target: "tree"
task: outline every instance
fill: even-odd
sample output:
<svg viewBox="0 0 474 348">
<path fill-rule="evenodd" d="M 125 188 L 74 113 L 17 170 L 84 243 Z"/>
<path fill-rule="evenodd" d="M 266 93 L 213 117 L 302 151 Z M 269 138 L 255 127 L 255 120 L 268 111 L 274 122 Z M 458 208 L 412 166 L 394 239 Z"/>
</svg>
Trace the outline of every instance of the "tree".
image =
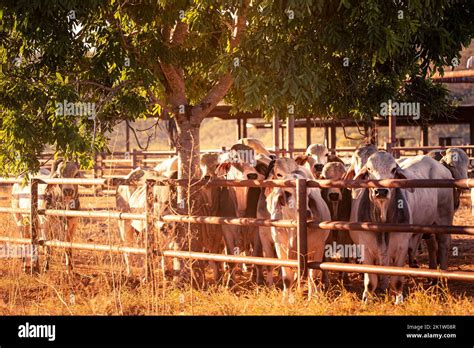
<svg viewBox="0 0 474 348">
<path fill-rule="evenodd" d="M 0 9 L 1 33 L 0 107 L 2 114 L 0 126 L 0 175 L 38 169 L 37 157 L 47 143 L 68 157 L 77 157 L 86 165 L 92 152 L 106 147 L 105 132 L 124 120 L 133 120 L 146 116 L 172 117 L 176 121 L 181 178 L 198 173 L 199 128 L 202 121 L 223 98 L 232 104 L 235 110 L 262 110 L 267 118 L 276 113 L 283 117 L 293 110 L 296 117 L 309 115 L 348 116 L 360 119 L 374 117 L 380 110 L 380 103 L 391 98 L 421 102 L 426 114 L 448 112 L 451 104 L 445 89 L 430 82 L 430 74 L 454 63 L 463 45 L 468 45 L 473 35 L 473 2 L 469 0 L 403 1 L 367 0 L 315 1 L 305 0 L 283 1 L 204 1 L 64 0 L 38 1 L 2 1 Z M 79 102 L 95 105 L 95 117 L 81 109 Z M 57 108 L 62 102 L 63 110 Z"/>
</svg>

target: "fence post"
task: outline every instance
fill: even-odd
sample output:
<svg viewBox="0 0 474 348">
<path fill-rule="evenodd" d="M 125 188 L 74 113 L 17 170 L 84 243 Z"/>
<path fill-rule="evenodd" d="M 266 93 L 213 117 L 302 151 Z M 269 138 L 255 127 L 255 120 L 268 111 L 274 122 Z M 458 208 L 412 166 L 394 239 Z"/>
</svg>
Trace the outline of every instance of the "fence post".
<svg viewBox="0 0 474 348">
<path fill-rule="evenodd" d="M 106 154 L 104 152 L 100 152 L 97 157 L 97 161 L 96 165 L 98 168 L 97 172 L 97 176 L 98 178 L 102 178 L 104 174 L 104 159 L 106 158 Z"/>
<path fill-rule="evenodd" d="M 137 160 L 136 153 L 136 149 L 133 149 L 132 152 L 132 169 L 135 169 L 137 166 Z"/>
<path fill-rule="evenodd" d="M 306 179 L 296 179 L 297 205 L 297 247 L 298 269 L 298 287 L 301 288 L 301 279 L 306 277 L 307 271 L 307 203 L 307 190 Z"/>
<path fill-rule="evenodd" d="M 31 179 L 30 186 L 30 225 L 31 247 L 31 253 L 30 266 L 31 274 L 39 273 L 39 268 L 38 245 L 38 229 L 39 225 L 38 210 L 38 179 Z"/>
<path fill-rule="evenodd" d="M 98 153 L 96 151 L 94 154 L 94 171 L 93 169 L 94 178 L 97 178 L 97 159 L 100 157 L 96 154 Z"/>
<path fill-rule="evenodd" d="M 154 253 L 155 249 L 154 226 L 153 216 L 154 200 L 153 194 L 154 182 L 148 179 L 146 181 L 146 208 L 145 212 L 146 216 L 145 242 L 146 246 L 145 275 L 147 282 L 152 281 L 154 289 Z"/>
</svg>

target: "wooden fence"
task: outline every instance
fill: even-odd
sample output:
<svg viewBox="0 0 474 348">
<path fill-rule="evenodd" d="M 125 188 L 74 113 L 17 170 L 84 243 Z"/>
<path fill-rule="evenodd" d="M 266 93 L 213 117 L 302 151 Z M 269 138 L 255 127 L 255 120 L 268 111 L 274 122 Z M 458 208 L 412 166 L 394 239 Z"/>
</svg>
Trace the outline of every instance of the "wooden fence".
<svg viewBox="0 0 474 348">
<path fill-rule="evenodd" d="M 164 160 L 175 155 L 177 151 L 146 151 L 134 149 L 128 152 L 99 153 L 95 155 L 92 176 L 95 178 L 104 178 L 120 176 L 125 174 L 139 166 L 143 168 L 152 168 Z M 419 154 L 424 154 L 432 150 L 445 150 L 449 148 L 461 148 L 468 152 L 471 160 L 474 160 L 474 145 L 461 145 L 457 146 L 429 146 L 407 147 L 391 147 L 392 150 L 407 156 Z M 330 152 L 337 154 L 350 154 L 357 148 L 353 147 L 340 147 L 333 149 L 329 149 Z M 283 149 L 276 151 L 276 154 L 292 156 L 295 154 L 306 152 L 306 148 L 298 148 L 291 151 Z M 201 153 L 221 153 L 228 150 L 225 146 L 220 149 L 201 150 Z M 42 160 L 50 159 L 53 153 L 44 153 L 41 157 Z M 50 167 L 53 161 L 49 161 L 45 166 Z M 273 151 L 271 148 L 267 150 Z"/>
<path fill-rule="evenodd" d="M 38 184 L 47 184 L 105 185 L 110 179 L 47 179 L 31 178 L 30 192 L 31 202 L 29 209 L 1 208 L 0 213 L 13 213 L 30 214 L 30 239 L 0 236 L 0 241 L 32 245 L 32 273 L 39 272 L 39 263 L 38 246 L 42 244 L 52 247 L 118 253 L 129 253 L 145 255 L 145 263 L 147 278 L 152 278 L 157 256 L 176 258 L 290 267 L 298 268 L 298 286 L 306 274 L 308 267 L 329 271 L 370 273 L 407 276 L 416 276 L 474 281 L 474 272 L 447 271 L 354 264 L 342 264 L 330 262 L 307 262 L 307 227 L 316 227 L 326 230 L 337 229 L 382 232 L 433 233 L 474 235 L 474 226 L 441 226 L 373 223 L 359 223 L 343 221 L 312 221 L 306 219 L 306 200 L 308 187 L 349 187 L 353 188 L 376 187 L 449 187 L 474 188 L 474 180 L 382 180 L 350 181 L 308 180 L 303 179 L 291 180 L 224 180 L 200 181 L 202 185 L 221 186 L 274 187 L 296 187 L 297 197 L 297 220 L 279 220 L 206 216 L 193 216 L 173 215 L 155 216 L 153 210 L 153 185 L 185 185 L 190 184 L 185 180 L 146 180 L 146 206 L 143 214 L 114 211 L 81 211 L 38 209 Z M 269 226 L 295 228 L 297 232 L 297 260 L 283 260 L 268 258 L 169 250 L 159 250 L 155 243 L 154 219 L 169 223 L 222 224 L 245 226 Z M 54 240 L 38 241 L 39 215 L 71 217 L 83 217 L 99 219 L 106 218 L 122 220 L 146 220 L 145 248 L 134 248 L 126 246 L 68 242 Z M 0 185 L 7 185 L 21 182 L 20 179 L 0 179 Z M 118 183 L 127 184 L 123 180 Z"/>
</svg>

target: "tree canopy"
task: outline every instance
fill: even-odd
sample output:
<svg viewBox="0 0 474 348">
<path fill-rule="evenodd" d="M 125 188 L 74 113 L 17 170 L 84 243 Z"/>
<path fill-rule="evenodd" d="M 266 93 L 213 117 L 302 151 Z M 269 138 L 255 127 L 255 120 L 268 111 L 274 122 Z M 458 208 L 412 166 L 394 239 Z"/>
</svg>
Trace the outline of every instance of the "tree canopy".
<svg viewBox="0 0 474 348">
<path fill-rule="evenodd" d="M 231 103 L 235 111 L 261 110 L 268 119 L 276 114 L 283 118 L 292 113 L 297 117 L 316 115 L 330 118 L 349 117 L 360 119 L 372 117 L 380 112 L 380 103 L 389 99 L 419 102 L 424 115 L 444 114 L 450 111 L 451 101 L 445 88 L 432 82 L 430 76 L 445 66 L 456 65 L 462 45 L 467 46 L 474 34 L 474 2 L 470 0 L 414 0 L 410 1 L 362 0 L 225 1 L 145 0 L 45 0 L 41 1 L 11 0 L 0 2 L 0 113 L 0 176 L 39 168 L 38 155 L 46 145 L 53 146 L 62 155 L 79 158 L 84 166 L 90 163 L 91 154 L 108 146 L 105 133 L 122 121 L 150 116 L 175 119 L 178 127 L 179 151 L 183 164 L 190 158 L 194 164 L 199 144 L 199 124 L 222 99 Z M 86 103 L 94 105 L 94 116 L 87 112 Z"/>
</svg>

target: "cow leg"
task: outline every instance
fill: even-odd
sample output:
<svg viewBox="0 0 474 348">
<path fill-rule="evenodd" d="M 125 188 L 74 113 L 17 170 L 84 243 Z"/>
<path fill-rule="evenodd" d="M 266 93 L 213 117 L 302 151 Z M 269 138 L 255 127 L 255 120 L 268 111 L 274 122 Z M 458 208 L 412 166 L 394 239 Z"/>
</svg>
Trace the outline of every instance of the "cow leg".
<svg viewBox="0 0 474 348">
<path fill-rule="evenodd" d="M 378 276 L 377 274 L 371 274 L 365 273 L 364 276 L 364 291 L 362 297 L 362 301 L 367 304 L 371 299 L 376 288 L 377 288 Z M 367 252 L 366 251 L 363 264 L 366 264 L 371 265 L 375 264 L 375 259 L 373 255 Z"/>
<path fill-rule="evenodd" d="M 45 254 L 44 257 L 43 267 L 43 271 L 46 272 L 49 270 L 49 263 L 51 255 L 51 248 L 48 246 L 44 245 L 43 248 Z M 48 229 L 47 231 L 48 225 L 45 221 L 41 226 L 42 236 L 43 241 L 47 241 L 49 238 Z"/>
<path fill-rule="evenodd" d="M 66 242 L 71 243 L 73 239 L 74 230 L 75 230 L 77 223 L 77 218 L 67 218 L 66 229 L 67 227 L 66 236 Z M 66 248 L 66 266 L 67 272 L 73 271 L 72 270 L 73 266 L 72 265 L 72 248 Z"/>
<path fill-rule="evenodd" d="M 268 258 L 275 258 L 273 245 L 271 237 L 271 229 L 268 227 L 259 227 L 259 233 L 260 239 L 262 246 L 262 251 L 263 257 Z M 267 269 L 266 278 L 266 285 L 270 287 L 273 285 L 273 266 L 267 266 L 266 271 Z"/>
<path fill-rule="evenodd" d="M 238 237 L 239 231 L 239 226 L 232 225 L 223 226 L 223 233 L 225 245 L 228 254 L 233 255 L 236 250 L 237 245 L 236 241 Z M 232 287 L 235 282 L 235 274 L 237 271 L 237 265 L 234 263 L 228 263 L 230 273 L 229 278 L 226 285 Z"/>
<path fill-rule="evenodd" d="M 20 224 L 17 224 L 17 225 L 19 229 L 21 238 L 29 238 L 29 225 L 23 224 L 20 220 Z M 22 256 L 22 268 L 23 272 L 26 272 L 27 268 L 27 258 L 24 256 Z"/>
<path fill-rule="evenodd" d="M 213 271 L 213 275 L 215 283 L 217 284 L 221 282 L 222 278 L 222 269 L 221 271 L 222 263 L 217 262 L 213 261 L 209 263 Z M 216 254 L 220 254 L 222 251 L 220 247 L 222 245 L 216 243 L 210 251 L 211 253 Z"/>
<path fill-rule="evenodd" d="M 259 229 L 255 227 L 253 227 L 254 231 L 252 232 L 254 237 L 253 240 L 253 245 L 252 256 L 257 257 L 261 257 L 263 254 L 263 247 L 262 242 L 260 236 Z M 255 273 L 255 280 L 258 285 L 264 285 L 265 283 L 263 273 L 263 266 L 261 265 L 254 265 L 253 268 L 253 272 L 251 273 Z"/>
<path fill-rule="evenodd" d="M 52 232 L 52 222 L 55 218 L 51 216 L 46 218 L 43 224 L 43 239 L 46 240 L 51 240 L 53 239 Z M 48 271 L 52 253 L 52 248 L 48 246 L 45 246 L 45 254 L 43 266 L 43 270 L 44 272 Z"/>
<path fill-rule="evenodd" d="M 182 261 L 178 258 L 173 258 L 172 260 L 173 276 L 172 280 L 175 285 L 179 284 L 181 275 L 182 265 Z M 171 250 L 180 251 L 179 243 L 173 242 L 170 245 Z"/>
<path fill-rule="evenodd" d="M 289 260 L 289 242 L 287 234 L 286 229 L 282 229 L 285 231 L 280 231 L 277 229 L 272 228 L 272 233 L 275 237 L 274 236 L 275 245 L 275 249 L 279 260 Z M 286 299 L 292 286 L 294 282 L 294 278 L 295 272 L 289 267 L 282 267 L 281 270 L 282 270 L 283 290 L 283 298 Z"/>
<path fill-rule="evenodd" d="M 391 249 L 389 253 L 391 261 L 392 261 L 390 265 L 397 267 L 403 267 L 405 264 L 409 241 L 404 243 L 404 238 L 406 238 L 402 232 L 397 234 L 392 234 L 391 238 L 394 239 L 391 245 Z M 395 296 L 395 304 L 397 305 L 403 303 L 403 294 L 404 276 L 392 276 L 390 280 L 390 286 Z"/>
<path fill-rule="evenodd" d="M 118 220 L 119 231 L 121 240 L 128 246 L 133 246 L 134 240 L 134 230 L 131 224 L 131 220 Z M 125 263 L 127 276 L 130 276 L 131 274 L 129 255 L 126 251 L 123 255 Z"/>
<path fill-rule="evenodd" d="M 308 250 L 312 251 L 308 255 L 308 262 L 322 262 L 324 258 L 325 242 L 329 234 L 328 231 L 321 230 L 310 230 L 308 234 Z M 316 269 L 310 269 L 308 273 L 309 277 L 308 295 L 308 299 L 310 299 L 316 290 Z M 323 289 L 327 289 L 329 286 L 329 275 L 327 271 L 321 271 L 321 282 Z"/>
<path fill-rule="evenodd" d="M 426 238 L 426 242 L 429 256 L 429 268 L 432 269 L 436 269 L 438 264 L 437 256 L 438 252 L 438 243 L 435 235 L 431 234 L 427 240 Z"/>
<path fill-rule="evenodd" d="M 449 251 L 451 242 L 451 235 L 449 234 L 438 234 L 440 235 L 436 235 L 436 237 L 438 244 L 438 252 L 437 254 L 438 264 L 441 270 L 448 270 Z"/>
<path fill-rule="evenodd" d="M 432 234 L 427 241 L 428 248 L 429 254 L 429 267 L 432 269 L 437 269 L 438 267 L 442 270 L 448 270 L 449 250 L 451 242 L 451 235 L 448 234 L 444 235 L 441 234 L 439 235 Z M 431 285 L 435 285 L 440 284 L 440 278 L 430 280 Z"/>
<path fill-rule="evenodd" d="M 415 268 L 419 268 L 418 262 L 417 261 L 417 257 L 418 249 L 421 239 L 423 235 L 421 234 L 414 234 L 410 239 L 408 251 L 408 259 L 409 267 Z"/>
</svg>

